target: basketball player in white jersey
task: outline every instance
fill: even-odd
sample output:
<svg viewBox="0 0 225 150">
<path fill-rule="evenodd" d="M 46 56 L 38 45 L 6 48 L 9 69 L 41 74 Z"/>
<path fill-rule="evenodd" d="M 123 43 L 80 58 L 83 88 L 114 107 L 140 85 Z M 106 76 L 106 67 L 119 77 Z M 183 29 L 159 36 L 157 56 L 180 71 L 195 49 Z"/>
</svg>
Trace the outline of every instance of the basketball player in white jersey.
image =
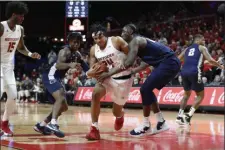
<svg viewBox="0 0 225 150">
<path fill-rule="evenodd" d="M 86 139 L 91 140 L 100 140 L 100 134 L 98 124 L 98 119 L 100 112 L 100 101 L 102 97 L 106 95 L 109 91 L 111 94 L 111 98 L 113 102 L 113 109 L 112 111 L 114 116 L 116 117 L 114 125 L 114 130 L 120 130 L 123 126 L 124 118 L 124 114 L 123 107 L 128 97 L 133 81 L 133 77 L 131 74 L 131 68 L 124 71 L 114 75 L 108 78 L 101 83 L 97 83 L 94 88 L 92 96 L 91 107 L 91 111 L 92 123 L 90 131 L 86 136 Z M 128 44 L 120 37 L 107 37 L 105 34 L 106 30 L 103 26 L 99 25 L 93 25 L 90 31 L 94 40 L 96 44 L 91 47 L 90 54 L 90 61 L 89 59 L 90 68 L 97 62 L 103 62 L 108 65 L 106 66 L 110 69 L 115 66 L 119 66 L 121 62 L 125 59 L 128 52 Z"/>
<path fill-rule="evenodd" d="M 16 48 L 21 54 L 31 57 L 35 59 L 40 59 L 41 56 L 37 53 L 32 53 L 28 50 L 24 44 L 23 35 L 24 37 L 24 30 L 22 26 L 19 25 L 22 24 L 22 23 L 24 19 L 24 15 L 28 13 L 28 8 L 26 4 L 22 2 L 14 1 L 16 2 L 9 2 L 6 7 L 6 17 L 9 19 L 6 21 L 2 21 L 0 24 L 1 49 L 1 96 L 4 91 L 7 93 L 7 100 L 5 105 L 5 109 L 2 120 L 1 124 L 1 128 L 4 133 L 4 135 L 8 136 L 12 136 L 13 132 L 9 129 L 9 119 L 10 115 L 12 115 L 15 109 L 15 102 L 17 95 L 16 83 L 14 73 L 14 60 Z"/>
</svg>

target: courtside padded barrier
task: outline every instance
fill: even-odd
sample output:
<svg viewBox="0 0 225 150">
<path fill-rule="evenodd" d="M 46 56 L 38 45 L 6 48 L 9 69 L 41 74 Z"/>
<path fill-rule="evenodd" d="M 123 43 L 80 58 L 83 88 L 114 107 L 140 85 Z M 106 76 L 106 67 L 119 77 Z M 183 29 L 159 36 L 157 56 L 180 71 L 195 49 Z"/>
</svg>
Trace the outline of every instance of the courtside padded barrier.
<svg viewBox="0 0 225 150">
<path fill-rule="evenodd" d="M 159 90 L 154 90 L 155 95 L 158 99 L 159 104 L 162 106 L 167 106 L 171 108 L 179 108 L 180 102 L 182 100 L 184 91 L 182 87 L 164 87 L 162 90 L 158 91 Z M 205 96 L 203 101 L 200 106 L 209 107 L 216 109 L 216 111 L 224 110 L 224 87 L 205 87 Z M 79 102 L 90 102 L 93 90 L 93 87 L 79 87 L 74 97 L 75 105 L 76 103 L 83 104 Z M 140 106 L 142 102 L 141 98 L 140 91 L 139 92 L 140 87 L 132 87 L 130 91 L 127 103 L 127 105 L 131 104 L 135 104 L 138 106 Z M 111 98 L 110 96 L 111 92 L 101 99 L 102 104 L 103 103 L 112 103 Z M 195 94 L 196 93 L 192 92 L 190 99 L 188 102 L 188 105 L 192 105 L 195 98 Z"/>
</svg>

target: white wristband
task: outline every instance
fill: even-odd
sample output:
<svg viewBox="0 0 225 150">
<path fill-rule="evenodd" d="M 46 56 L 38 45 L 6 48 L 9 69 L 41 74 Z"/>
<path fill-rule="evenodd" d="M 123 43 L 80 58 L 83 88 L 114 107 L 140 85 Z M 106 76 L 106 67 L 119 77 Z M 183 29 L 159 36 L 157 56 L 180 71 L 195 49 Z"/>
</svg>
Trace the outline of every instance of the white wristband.
<svg viewBox="0 0 225 150">
<path fill-rule="evenodd" d="M 31 57 L 32 55 L 31 51 L 30 53 L 29 51 L 28 56 Z"/>
</svg>

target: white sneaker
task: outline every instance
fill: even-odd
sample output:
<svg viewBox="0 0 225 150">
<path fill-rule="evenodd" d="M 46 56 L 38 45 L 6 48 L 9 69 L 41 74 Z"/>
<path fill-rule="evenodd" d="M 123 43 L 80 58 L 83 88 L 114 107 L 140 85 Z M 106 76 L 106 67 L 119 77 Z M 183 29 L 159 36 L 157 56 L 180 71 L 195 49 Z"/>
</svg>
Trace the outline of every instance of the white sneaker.
<svg viewBox="0 0 225 150">
<path fill-rule="evenodd" d="M 143 136 L 152 132 L 150 122 L 148 126 L 143 124 L 140 125 L 128 133 L 130 134 L 130 135 L 135 137 L 139 137 Z"/>
<path fill-rule="evenodd" d="M 165 120 L 162 122 L 158 122 L 156 127 L 154 128 L 153 129 L 151 134 L 157 134 L 161 132 L 169 130 L 169 126 L 167 124 Z"/>
<path fill-rule="evenodd" d="M 175 122 L 179 125 L 185 125 L 185 123 L 183 117 L 184 116 L 177 116 L 176 121 Z"/>
</svg>

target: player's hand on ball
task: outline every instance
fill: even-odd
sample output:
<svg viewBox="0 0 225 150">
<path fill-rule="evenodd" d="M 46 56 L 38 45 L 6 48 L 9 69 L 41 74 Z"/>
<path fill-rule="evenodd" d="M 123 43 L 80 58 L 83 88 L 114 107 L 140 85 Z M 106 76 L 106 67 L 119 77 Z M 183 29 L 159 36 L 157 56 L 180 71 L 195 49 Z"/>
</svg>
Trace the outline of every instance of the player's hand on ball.
<svg viewBox="0 0 225 150">
<path fill-rule="evenodd" d="M 101 62 L 98 62 L 96 63 L 88 70 L 86 74 L 87 74 L 88 77 L 92 77 L 97 79 L 99 75 L 103 73 L 103 72 L 107 72 L 108 70 L 107 65 L 105 65 L 105 64 Z"/>
<path fill-rule="evenodd" d="M 80 68 L 81 70 L 81 66 L 80 63 L 76 63 L 72 62 L 73 63 L 70 63 L 69 67 L 73 69 L 75 68 L 79 70 Z"/>
<path fill-rule="evenodd" d="M 41 55 L 35 52 L 33 53 L 32 53 L 31 57 L 34 59 L 41 59 Z"/>
</svg>

